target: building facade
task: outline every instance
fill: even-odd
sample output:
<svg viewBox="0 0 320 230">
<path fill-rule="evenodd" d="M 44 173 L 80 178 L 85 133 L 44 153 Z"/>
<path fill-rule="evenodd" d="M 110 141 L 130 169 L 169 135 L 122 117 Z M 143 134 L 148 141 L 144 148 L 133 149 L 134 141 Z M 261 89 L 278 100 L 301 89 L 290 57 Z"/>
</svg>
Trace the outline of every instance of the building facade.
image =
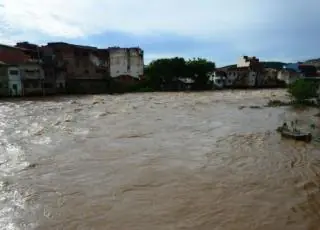
<svg viewBox="0 0 320 230">
<path fill-rule="evenodd" d="M 136 47 L 132 48 L 128 48 L 112 47 L 108 48 L 110 59 L 110 77 L 121 81 L 128 82 L 134 82 L 139 80 L 143 78 L 144 70 L 144 60 L 143 51 L 139 48 Z"/>
<path fill-rule="evenodd" d="M 282 82 L 283 82 L 287 85 L 288 85 L 303 77 L 301 73 L 296 71 L 292 69 L 282 69 L 284 70 L 280 70 L 277 75 L 277 79 Z"/>
<path fill-rule="evenodd" d="M 8 67 L 8 87 L 9 95 L 12 96 L 23 96 L 23 88 L 21 76 L 19 67 L 17 66 L 12 66 Z"/>
<path fill-rule="evenodd" d="M 0 61 L 4 63 L 11 64 L 17 64 L 27 62 L 29 58 L 29 56 L 25 54 L 23 50 L 19 48 L 11 46 L 0 44 Z"/>
<path fill-rule="evenodd" d="M 8 66 L 3 63 L 0 63 L 0 97 L 7 96 L 8 96 L 9 93 L 8 88 Z"/>
<path fill-rule="evenodd" d="M 227 70 L 227 77 L 225 82 L 225 86 L 228 87 L 242 87 L 246 88 L 247 87 L 253 87 L 257 85 L 258 72 L 254 71 L 249 67 L 232 67 Z"/>
<path fill-rule="evenodd" d="M 59 87 L 65 85 L 69 93 L 101 93 L 106 92 L 107 85 L 106 80 L 109 76 L 109 55 L 107 50 L 99 49 L 95 47 L 86 46 L 82 46 L 59 42 L 60 43 L 50 43 L 45 47 L 51 49 L 55 56 L 57 63 L 59 63 L 60 69 L 64 69 L 64 73 L 60 72 L 56 73 L 57 77 L 57 81 L 56 83 Z"/>
</svg>

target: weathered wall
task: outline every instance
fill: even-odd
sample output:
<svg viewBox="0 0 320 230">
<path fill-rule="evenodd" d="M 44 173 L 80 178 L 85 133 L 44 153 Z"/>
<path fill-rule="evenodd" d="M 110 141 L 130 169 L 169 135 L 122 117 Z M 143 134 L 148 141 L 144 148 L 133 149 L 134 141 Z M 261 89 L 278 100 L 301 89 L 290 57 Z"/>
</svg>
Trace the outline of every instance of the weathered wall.
<svg viewBox="0 0 320 230">
<path fill-rule="evenodd" d="M 0 45 L 0 61 L 10 64 L 16 64 L 23 63 L 27 61 L 29 57 L 28 56 L 24 54 L 25 53 L 17 48 L 13 48 L 5 46 Z"/>
<path fill-rule="evenodd" d="M 109 50 L 110 54 L 110 75 L 112 78 L 116 78 L 122 75 L 128 75 L 133 77 L 134 78 L 139 79 L 143 76 L 144 64 L 143 57 L 142 50 L 141 50 L 137 48 L 128 48 L 130 49 L 122 48 L 114 48 Z"/>
</svg>

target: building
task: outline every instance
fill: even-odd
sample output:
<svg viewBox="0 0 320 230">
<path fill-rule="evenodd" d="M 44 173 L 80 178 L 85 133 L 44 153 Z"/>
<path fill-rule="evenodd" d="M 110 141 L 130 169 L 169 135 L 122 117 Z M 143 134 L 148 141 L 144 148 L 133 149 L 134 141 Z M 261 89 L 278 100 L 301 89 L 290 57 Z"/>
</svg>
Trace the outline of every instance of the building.
<svg viewBox="0 0 320 230">
<path fill-rule="evenodd" d="M 287 69 L 280 70 L 277 75 L 277 79 L 282 82 L 283 82 L 287 85 L 288 85 L 303 77 L 303 74 L 299 73 L 301 72 L 294 71 L 296 70 L 289 68 L 285 68 Z"/>
<path fill-rule="evenodd" d="M 60 67 L 59 68 L 65 70 L 65 75 L 63 80 L 63 75 L 61 72 L 58 74 L 57 81 L 58 86 L 62 86 L 65 84 L 67 89 L 69 93 L 101 93 L 106 92 L 107 84 L 107 80 L 109 76 L 109 55 L 108 50 L 104 49 L 99 49 L 95 47 L 75 45 L 61 42 L 55 43 L 47 43 L 46 49 L 50 48 L 55 56 L 56 60 Z"/>
<path fill-rule="evenodd" d="M 108 49 L 110 57 L 110 77 L 119 80 L 123 82 L 135 82 L 143 78 L 144 64 L 144 57 L 142 49 L 136 47 L 130 48 L 110 47 Z"/>
<path fill-rule="evenodd" d="M 219 70 L 217 70 L 213 72 L 208 74 L 209 79 L 209 83 L 211 84 L 213 88 L 216 88 L 221 89 L 228 85 L 228 81 L 229 81 L 229 85 L 231 85 L 231 80 L 229 79 L 227 79 L 227 75 L 225 71 Z"/>
<path fill-rule="evenodd" d="M 227 71 L 227 76 L 225 84 L 226 87 L 245 87 L 243 88 L 250 87 L 255 87 L 257 84 L 257 78 L 258 74 L 255 70 L 254 72 L 250 67 L 230 67 Z"/>
<path fill-rule="evenodd" d="M 270 68 L 265 68 L 262 74 L 261 75 L 261 84 L 260 82 L 261 87 L 277 87 L 285 85 L 279 81 L 278 78 L 278 72 L 280 72 L 276 69 Z"/>
<path fill-rule="evenodd" d="M 10 46 L 6 45 L 0 44 L 0 61 L 4 63 L 11 64 L 17 64 L 26 62 L 29 60 L 29 56 L 26 54 L 25 54 L 23 50 L 17 47 Z"/>
<path fill-rule="evenodd" d="M 12 66 L 8 66 L 8 87 L 8 91 L 9 96 L 23 96 L 23 87 L 21 77 L 20 70 L 18 66 L 10 65 Z"/>
<path fill-rule="evenodd" d="M 26 42 L 21 42 L 16 44 L 16 47 L 23 49 L 24 53 L 28 55 L 29 57 L 28 63 L 36 63 L 40 65 L 43 70 L 43 73 L 44 77 L 42 85 L 43 89 L 43 93 L 46 95 L 54 94 L 57 92 L 56 85 L 56 77 L 58 72 L 57 69 L 57 64 L 55 61 L 54 55 L 51 49 L 46 47 L 41 47 L 35 44 L 33 44 Z"/>
<path fill-rule="evenodd" d="M 20 78 L 22 86 L 22 95 L 25 96 L 42 95 L 46 95 L 46 92 L 53 86 L 47 87 L 45 85 L 45 76 L 44 71 L 41 64 L 37 63 L 32 63 L 28 63 L 22 64 L 18 66 L 19 70 Z"/>
<path fill-rule="evenodd" d="M 257 72 L 262 71 L 263 67 L 264 66 L 260 63 L 259 59 L 254 56 L 252 57 L 246 56 L 242 56 L 238 59 L 237 66 L 239 68 L 247 67 Z"/>
<path fill-rule="evenodd" d="M 0 97 L 7 96 L 9 92 L 8 89 L 8 67 L 5 63 L 1 62 L 0 63 Z"/>
</svg>

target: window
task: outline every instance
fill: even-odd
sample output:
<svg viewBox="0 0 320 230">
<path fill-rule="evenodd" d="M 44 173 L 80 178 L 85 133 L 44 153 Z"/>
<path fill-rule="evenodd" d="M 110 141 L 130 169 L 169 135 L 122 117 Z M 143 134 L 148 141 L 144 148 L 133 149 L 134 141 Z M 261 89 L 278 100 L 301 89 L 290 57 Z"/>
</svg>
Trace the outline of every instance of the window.
<svg viewBox="0 0 320 230">
<path fill-rule="evenodd" d="M 10 70 L 9 73 L 11 75 L 18 75 L 19 73 L 19 71 L 17 70 Z"/>
<path fill-rule="evenodd" d="M 89 71 L 87 70 L 84 71 L 85 74 L 89 74 Z"/>
<path fill-rule="evenodd" d="M 49 83 L 44 83 L 44 88 L 53 88 L 53 84 Z"/>
<path fill-rule="evenodd" d="M 59 88 L 64 88 L 63 85 L 63 83 L 59 83 Z"/>
<path fill-rule="evenodd" d="M 12 87 L 14 90 L 17 90 L 17 84 L 13 84 Z"/>
</svg>

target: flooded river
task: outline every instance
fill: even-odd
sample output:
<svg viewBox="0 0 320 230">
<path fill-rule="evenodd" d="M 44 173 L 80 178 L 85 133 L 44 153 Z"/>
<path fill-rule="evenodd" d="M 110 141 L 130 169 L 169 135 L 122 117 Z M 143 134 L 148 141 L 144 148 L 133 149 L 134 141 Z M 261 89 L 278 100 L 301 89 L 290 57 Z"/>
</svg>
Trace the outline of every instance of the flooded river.
<svg viewBox="0 0 320 230">
<path fill-rule="evenodd" d="M 46 100 L 4 101 L 0 103 L 0 229 L 45 229 L 88 230 L 92 229 L 133 230 L 163 230 L 178 229 L 217 230 L 287 230 L 320 229 L 320 147 L 313 144 L 296 143 L 289 140 L 282 141 L 274 129 L 286 119 L 298 118 L 303 125 L 307 126 L 316 119 L 314 110 L 296 111 L 286 107 L 257 109 L 247 108 L 239 109 L 240 105 L 263 105 L 270 99 L 284 99 L 285 91 L 277 90 L 259 91 L 232 91 L 197 93 L 175 93 L 131 94 L 116 96 L 92 96 L 55 98 Z"/>
</svg>

